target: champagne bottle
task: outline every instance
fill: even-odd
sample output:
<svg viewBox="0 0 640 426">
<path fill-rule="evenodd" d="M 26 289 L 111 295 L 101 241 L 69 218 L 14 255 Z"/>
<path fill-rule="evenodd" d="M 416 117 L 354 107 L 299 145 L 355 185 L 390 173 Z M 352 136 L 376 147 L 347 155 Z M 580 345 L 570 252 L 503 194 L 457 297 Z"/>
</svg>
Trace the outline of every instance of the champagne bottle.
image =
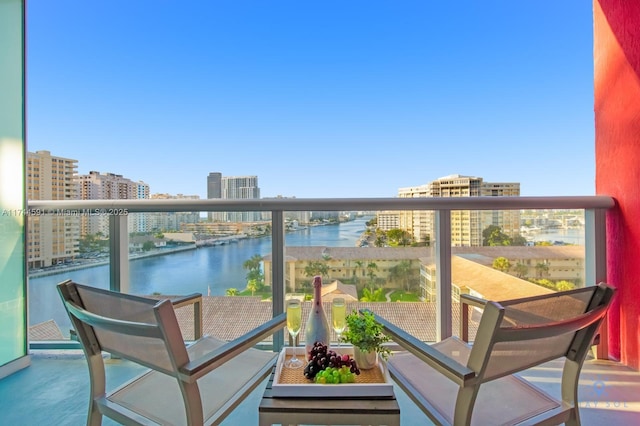
<svg viewBox="0 0 640 426">
<path fill-rule="evenodd" d="M 305 339 L 306 359 L 310 360 L 310 351 L 315 342 L 321 342 L 330 347 L 330 330 L 327 318 L 323 308 L 321 292 L 322 284 L 321 276 L 315 276 L 313 282 L 314 294 L 314 298 L 313 302 L 306 325 L 305 332 Z"/>
</svg>

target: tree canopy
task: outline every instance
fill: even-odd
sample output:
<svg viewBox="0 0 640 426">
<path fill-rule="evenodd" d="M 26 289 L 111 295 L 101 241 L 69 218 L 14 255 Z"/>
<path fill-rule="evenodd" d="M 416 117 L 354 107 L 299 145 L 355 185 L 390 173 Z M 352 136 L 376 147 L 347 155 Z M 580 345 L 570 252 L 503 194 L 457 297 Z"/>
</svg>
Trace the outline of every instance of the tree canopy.
<svg viewBox="0 0 640 426">
<path fill-rule="evenodd" d="M 252 290 L 252 294 L 256 291 L 261 290 L 264 286 L 264 275 L 261 268 L 262 256 L 258 254 L 254 254 L 250 259 L 246 260 L 243 264 L 243 268 L 247 270 L 246 278 L 248 283 L 253 282 L 252 286 L 256 289 Z"/>
<path fill-rule="evenodd" d="M 497 257 L 499 258 L 495 258 L 492 265 L 494 269 L 496 269 L 506 273 L 510 268 L 511 270 L 511 264 L 509 260 L 507 258 L 503 257 Z"/>
<path fill-rule="evenodd" d="M 496 225 L 490 225 L 482 231 L 482 235 L 483 239 L 482 246 L 524 246 L 527 244 L 527 240 L 519 234 L 514 235 L 516 236 L 511 237 L 502 231 L 502 228 Z"/>
</svg>

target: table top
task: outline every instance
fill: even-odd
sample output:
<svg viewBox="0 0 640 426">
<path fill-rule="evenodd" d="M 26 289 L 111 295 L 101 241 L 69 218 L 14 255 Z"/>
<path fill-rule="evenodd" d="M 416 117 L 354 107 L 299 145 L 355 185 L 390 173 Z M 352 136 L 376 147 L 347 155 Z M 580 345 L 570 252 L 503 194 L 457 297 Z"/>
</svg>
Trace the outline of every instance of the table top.
<svg viewBox="0 0 640 426">
<path fill-rule="evenodd" d="M 270 376 L 264 393 L 260 403 L 259 410 L 262 413 L 270 412 L 305 413 L 319 413 L 326 412 L 352 414 L 370 414 L 375 413 L 379 415 L 384 414 L 399 415 L 400 410 L 395 395 L 389 396 L 347 397 L 343 396 L 337 397 L 307 397 L 303 398 L 287 397 L 274 397 L 272 394 L 272 387 L 275 371 L 275 366 Z"/>
</svg>

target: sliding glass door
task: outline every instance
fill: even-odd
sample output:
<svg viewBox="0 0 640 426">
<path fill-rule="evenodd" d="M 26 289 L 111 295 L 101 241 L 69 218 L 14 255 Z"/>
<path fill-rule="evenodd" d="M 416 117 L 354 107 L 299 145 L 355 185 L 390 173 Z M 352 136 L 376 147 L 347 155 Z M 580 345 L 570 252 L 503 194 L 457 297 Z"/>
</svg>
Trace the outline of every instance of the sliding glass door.
<svg viewBox="0 0 640 426">
<path fill-rule="evenodd" d="M 27 335 L 25 237 L 25 105 L 25 50 L 24 46 L 25 34 L 25 0 L 0 0 L 0 73 L 0 324 L 0 378 L 28 364 Z"/>
</svg>

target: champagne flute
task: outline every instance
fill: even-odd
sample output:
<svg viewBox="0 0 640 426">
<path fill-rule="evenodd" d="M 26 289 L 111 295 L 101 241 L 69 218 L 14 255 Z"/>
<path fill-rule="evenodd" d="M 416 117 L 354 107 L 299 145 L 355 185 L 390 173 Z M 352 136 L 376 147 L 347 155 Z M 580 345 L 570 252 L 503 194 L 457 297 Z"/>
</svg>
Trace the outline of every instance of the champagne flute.
<svg viewBox="0 0 640 426">
<path fill-rule="evenodd" d="M 332 300 L 332 315 L 331 313 L 332 321 L 332 326 L 337 336 L 338 343 L 338 347 L 340 347 L 341 343 L 340 339 L 341 335 L 344 330 L 346 326 L 346 303 L 344 298 L 340 297 L 337 297 Z"/>
<path fill-rule="evenodd" d="M 299 299 L 288 299 L 286 307 L 287 329 L 292 338 L 294 344 L 291 358 L 285 362 L 285 367 L 292 368 L 299 368 L 303 366 L 303 362 L 296 357 L 296 350 L 295 343 L 296 337 L 300 331 L 301 327 L 301 320 L 302 314 L 301 303 Z"/>
</svg>

